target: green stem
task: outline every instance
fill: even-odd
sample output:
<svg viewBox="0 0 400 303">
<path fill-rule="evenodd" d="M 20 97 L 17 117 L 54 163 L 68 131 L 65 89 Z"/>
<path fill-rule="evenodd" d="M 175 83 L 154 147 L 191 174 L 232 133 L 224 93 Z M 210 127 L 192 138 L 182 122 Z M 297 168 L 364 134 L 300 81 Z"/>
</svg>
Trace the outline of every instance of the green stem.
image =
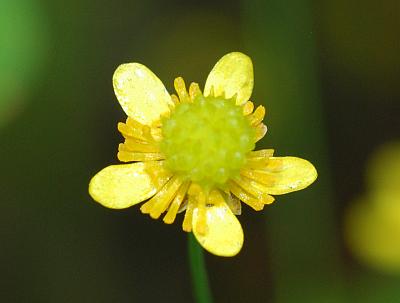
<svg viewBox="0 0 400 303">
<path fill-rule="evenodd" d="M 192 233 L 188 233 L 188 252 L 192 282 L 192 286 L 195 298 L 197 303 L 211 303 L 213 302 L 208 279 L 204 258 L 203 248 L 200 246 L 195 238 Z"/>
</svg>

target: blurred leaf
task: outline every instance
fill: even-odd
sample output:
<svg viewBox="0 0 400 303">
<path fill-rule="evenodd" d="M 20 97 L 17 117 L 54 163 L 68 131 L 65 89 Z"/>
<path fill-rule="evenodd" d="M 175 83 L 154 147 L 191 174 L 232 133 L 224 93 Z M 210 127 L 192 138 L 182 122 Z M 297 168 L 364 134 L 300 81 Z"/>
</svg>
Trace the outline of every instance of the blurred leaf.
<svg viewBox="0 0 400 303">
<path fill-rule="evenodd" d="M 45 18 L 43 12 L 37 2 L 32 0 L 24 0 L 22 1 L 2 1 L 0 5 L 0 79 L 0 125 L 10 118 L 15 110 L 17 110 L 22 103 L 26 92 L 34 82 L 40 79 L 39 72 L 43 65 L 46 52 L 48 45 L 48 30 Z"/>
</svg>

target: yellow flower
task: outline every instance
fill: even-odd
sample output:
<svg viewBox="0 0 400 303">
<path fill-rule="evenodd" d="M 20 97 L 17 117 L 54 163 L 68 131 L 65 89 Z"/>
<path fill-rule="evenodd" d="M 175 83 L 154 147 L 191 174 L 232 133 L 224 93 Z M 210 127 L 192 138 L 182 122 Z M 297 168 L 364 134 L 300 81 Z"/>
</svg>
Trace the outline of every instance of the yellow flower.
<svg viewBox="0 0 400 303">
<path fill-rule="evenodd" d="M 253 151 L 256 142 L 265 135 L 267 128 L 262 122 L 266 110 L 262 105 L 255 109 L 250 99 L 253 87 L 253 66 L 250 58 L 238 51 L 226 55 L 219 60 L 208 76 L 203 94 L 197 83 L 192 83 L 187 90 L 181 77 L 175 79 L 174 84 L 178 96 L 170 95 L 160 80 L 146 67 L 138 63 L 130 63 L 119 66 L 113 76 L 114 89 L 118 100 L 128 117 L 125 123 L 119 123 L 117 127 L 126 140 L 119 145 L 118 160 L 135 163 L 108 166 L 94 176 L 89 185 L 89 191 L 94 200 L 107 207 L 117 209 L 126 208 L 149 199 L 140 207 L 141 211 L 156 219 L 166 212 L 163 221 L 168 224 L 174 223 L 177 213 L 185 211 L 182 230 L 193 233 L 203 248 L 216 255 L 223 256 L 235 256 L 243 246 L 243 230 L 235 215 L 241 214 L 241 201 L 257 211 L 275 200 L 272 196 L 303 189 L 316 179 L 317 173 L 312 164 L 305 160 L 294 157 L 273 157 L 273 149 Z"/>
<path fill-rule="evenodd" d="M 385 144 L 376 151 L 370 159 L 367 166 L 367 191 L 348 206 L 345 215 L 345 239 L 350 250 L 357 259 L 370 267 L 383 272 L 395 274 L 400 274 L 400 190 L 399 186 L 400 174 L 400 142 L 393 142 Z"/>
</svg>

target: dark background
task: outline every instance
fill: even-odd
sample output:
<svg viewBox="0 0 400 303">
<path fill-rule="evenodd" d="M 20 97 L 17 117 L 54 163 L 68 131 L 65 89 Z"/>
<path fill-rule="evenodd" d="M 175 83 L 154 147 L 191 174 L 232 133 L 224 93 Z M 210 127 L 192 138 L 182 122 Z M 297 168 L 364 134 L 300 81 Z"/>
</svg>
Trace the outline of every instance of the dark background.
<svg viewBox="0 0 400 303">
<path fill-rule="evenodd" d="M 174 77 L 182 75 L 187 82 L 196 81 L 203 86 L 208 73 L 219 58 L 230 51 L 242 51 L 252 58 L 255 70 L 255 85 L 252 101 L 266 106 L 269 133 L 257 146 L 275 148 L 277 155 L 293 155 L 308 159 L 318 168 L 318 181 L 306 190 L 277 198 L 277 202 L 257 214 L 246 207 L 240 217 L 245 233 L 245 244 L 240 254 L 233 258 L 222 258 L 207 254 L 206 259 L 215 302 L 400 302 L 400 270 L 386 271 L 356 255 L 347 245 L 344 219 L 355 198 L 369 193 L 366 167 L 371 156 L 381 145 L 400 139 L 399 32 L 400 9 L 398 1 L 349 1 L 341 0 L 305 1 L 296 0 L 248 1 L 133 1 L 77 1 L 1 0 L 0 5 L 0 184 L 0 302 L 193 302 L 186 250 L 186 236 L 179 223 L 170 226 L 141 215 L 138 207 L 117 211 L 107 209 L 92 201 L 86 190 L 90 178 L 103 167 L 116 162 L 117 145 L 123 140 L 115 127 L 126 118 L 113 93 L 111 79 L 116 66 L 126 62 L 140 62 L 149 67 L 163 82 L 171 93 Z M 400 239 L 400 231 L 390 235 L 394 243 Z M 400 194 L 392 196 L 395 202 L 400 203 Z"/>
</svg>

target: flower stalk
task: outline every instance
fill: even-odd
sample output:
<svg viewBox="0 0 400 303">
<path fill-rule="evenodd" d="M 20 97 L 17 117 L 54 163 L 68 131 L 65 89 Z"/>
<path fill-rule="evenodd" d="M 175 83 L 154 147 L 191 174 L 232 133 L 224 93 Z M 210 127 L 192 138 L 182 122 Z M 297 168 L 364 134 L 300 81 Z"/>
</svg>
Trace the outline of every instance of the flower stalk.
<svg viewBox="0 0 400 303">
<path fill-rule="evenodd" d="M 189 260 L 192 283 L 193 294 L 196 302 L 199 303 L 212 303 L 213 301 L 208 278 L 204 257 L 204 252 L 202 248 L 198 243 L 192 233 L 188 233 L 188 256 Z"/>
</svg>

